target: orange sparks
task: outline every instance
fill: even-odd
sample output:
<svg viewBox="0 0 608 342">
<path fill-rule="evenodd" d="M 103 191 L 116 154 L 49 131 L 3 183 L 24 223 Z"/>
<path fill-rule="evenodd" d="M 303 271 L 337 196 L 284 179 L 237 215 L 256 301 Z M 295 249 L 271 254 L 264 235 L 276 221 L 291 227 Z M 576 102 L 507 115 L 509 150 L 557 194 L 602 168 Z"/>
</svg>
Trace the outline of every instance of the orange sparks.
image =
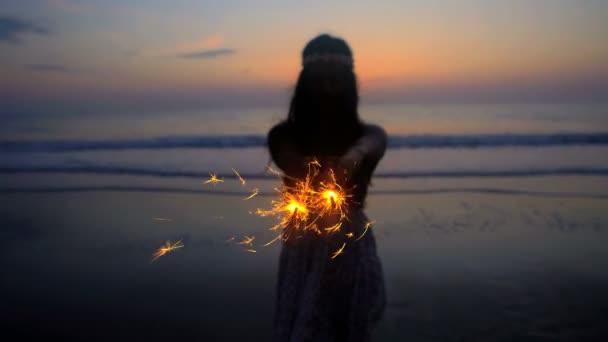
<svg viewBox="0 0 608 342">
<path fill-rule="evenodd" d="M 349 238 L 351 238 L 355 235 L 351 232 L 344 234 Z"/>
<path fill-rule="evenodd" d="M 236 169 L 232 168 L 232 170 L 237 176 L 242 185 L 245 185 L 246 183 L 245 179 L 243 179 L 239 173 L 238 173 Z"/>
<path fill-rule="evenodd" d="M 165 245 L 161 246 L 153 255 L 153 258 L 151 262 L 155 261 L 159 258 L 176 249 L 184 247 L 184 245 L 180 242 L 183 240 L 179 240 L 173 244 L 172 245 L 170 241 L 166 241 Z"/>
<path fill-rule="evenodd" d="M 370 227 L 371 225 L 375 223 L 375 221 L 370 221 L 372 222 L 367 222 L 364 228 L 364 230 L 362 234 L 354 241 L 356 241 L 360 240 L 366 233 Z"/>
<path fill-rule="evenodd" d="M 283 175 L 282 172 L 279 171 L 275 169 L 270 166 L 267 166 L 266 168 L 269 172 L 274 174 L 278 176 L 282 176 Z"/>
<path fill-rule="evenodd" d="M 248 200 L 258 195 L 259 193 L 259 189 L 257 188 L 253 188 L 252 191 L 252 193 L 248 196 L 242 199 L 244 200 Z"/>
<path fill-rule="evenodd" d="M 346 245 L 346 243 L 343 243 L 342 247 L 336 251 L 334 253 L 332 257 L 330 258 L 332 259 L 336 258 L 338 255 L 342 254 L 344 249 Z"/>
<path fill-rule="evenodd" d="M 289 236 L 292 230 L 311 230 L 319 234 L 323 233 L 318 227 L 317 221 L 339 214 L 339 221 L 330 227 L 323 229 L 326 233 L 333 233 L 338 231 L 346 217 L 350 195 L 339 183 L 333 171 L 330 168 L 327 179 L 321 179 L 320 172 L 321 165 L 317 159 L 308 162 L 308 173 L 304 179 L 294 180 L 293 185 L 284 185 L 280 188 L 276 189 L 279 194 L 279 199 L 271 202 L 271 210 L 257 209 L 256 213 L 260 216 L 275 216 L 279 222 L 270 229 L 273 230 L 285 229 L 285 237 Z"/>
<path fill-rule="evenodd" d="M 313 159 L 313 160 L 309 162 L 309 166 L 321 167 L 321 165 L 317 159 Z"/>
<path fill-rule="evenodd" d="M 249 246 L 252 246 L 253 242 L 255 238 L 254 236 L 248 237 L 249 236 L 245 236 L 243 240 L 237 244 Z"/>
<path fill-rule="evenodd" d="M 283 233 L 282 235 L 282 233 L 280 234 L 272 240 L 262 246 L 266 247 L 273 243 L 279 239 L 282 238 Z"/>
<path fill-rule="evenodd" d="M 327 181 L 320 182 L 320 190 L 322 202 L 317 205 L 324 210 L 324 213 L 339 213 L 341 220 L 346 218 L 347 201 L 352 195 L 348 194 L 339 184 L 336 178 L 334 171 L 330 169 L 329 172 L 329 180 Z"/>
<path fill-rule="evenodd" d="M 250 253 L 256 253 L 257 251 L 253 249 L 246 249 L 244 250 Z"/>
<path fill-rule="evenodd" d="M 301 203 L 294 199 L 292 199 L 285 208 L 292 214 L 297 214 L 298 212 L 303 213 L 307 212 L 307 210 L 305 204 Z"/>
<path fill-rule="evenodd" d="M 339 222 L 333 226 L 325 228 L 325 232 L 326 231 L 329 233 L 333 233 L 339 231 L 340 228 L 342 224 L 342 222 Z"/>
<path fill-rule="evenodd" d="M 328 205 L 335 205 L 333 204 L 337 202 L 335 201 L 339 199 L 339 198 L 337 193 L 331 190 L 327 190 L 322 193 L 322 197 L 325 199 L 326 199 Z"/>
<path fill-rule="evenodd" d="M 219 178 L 218 178 L 216 174 L 210 173 L 210 178 L 203 182 L 203 184 L 207 184 L 212 183 L 210 184 L 215 184 L 219 183 L 224 182 L 224 180 Z"/>
</svg>

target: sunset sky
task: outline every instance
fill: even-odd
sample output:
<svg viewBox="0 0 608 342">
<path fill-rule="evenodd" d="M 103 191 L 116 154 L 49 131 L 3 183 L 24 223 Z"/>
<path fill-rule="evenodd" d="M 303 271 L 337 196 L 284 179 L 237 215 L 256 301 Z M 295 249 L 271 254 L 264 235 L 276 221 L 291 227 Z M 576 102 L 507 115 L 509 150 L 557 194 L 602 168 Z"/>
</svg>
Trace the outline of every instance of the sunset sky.
<svg viewBox="0 0 608 342">
<path fill-rule="evenodd" d="M 98 104 L 125 107 L 210 105 L 235 105 L 283 103 L 299 71 L 300 52 L 306 42 L 317 34 L 327 32 L 345 38 L 352 47 L 364 102 L 387 102 L 441 100 L 516 100 L 520 99 L 585 100 L 603 98 L 608 92 L 608 2 L 601 0 L 566 1 L 562 0 L 393 1 L 210 1 L 26 0 L 3 2 L 0 11 L 0 102 L 6 110 L 33 110 L 39 105 L 74 108 L 82 104 Z"/>
</svg>

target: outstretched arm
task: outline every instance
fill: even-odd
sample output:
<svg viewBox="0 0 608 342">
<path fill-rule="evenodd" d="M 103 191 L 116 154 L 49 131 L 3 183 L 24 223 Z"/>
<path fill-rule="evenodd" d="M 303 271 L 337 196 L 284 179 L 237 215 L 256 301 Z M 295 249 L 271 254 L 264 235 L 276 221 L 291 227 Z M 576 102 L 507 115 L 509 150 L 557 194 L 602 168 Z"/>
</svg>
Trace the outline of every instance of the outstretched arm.
<svg viewBox="0 0 608 342">
<path fill-rule="evenodd" d="M 387 135 L 382 127 L 375 125 L 365 125 L 363 134 L 356 142 L 342 157 L 340 161 L 343 166 L 347 168 L 347 170 L 351 170 L 351 174 L 361 166 L 364 164 L 369 165 L 373 165 L 373 168 L 384 155 L 387 145 Z"/>
<path fill-rule="evenodd" d="M 299 176 L 306 168 L 310 158 L 301 154 L 297 148 L 287 129 L 287 125 L 284 123 L 279 123 L 272 128 L 269 132 L 267 138 L 268 145 L 271 157 L 275 164 L 286 174 L 295 177 Z"/>
</svg>

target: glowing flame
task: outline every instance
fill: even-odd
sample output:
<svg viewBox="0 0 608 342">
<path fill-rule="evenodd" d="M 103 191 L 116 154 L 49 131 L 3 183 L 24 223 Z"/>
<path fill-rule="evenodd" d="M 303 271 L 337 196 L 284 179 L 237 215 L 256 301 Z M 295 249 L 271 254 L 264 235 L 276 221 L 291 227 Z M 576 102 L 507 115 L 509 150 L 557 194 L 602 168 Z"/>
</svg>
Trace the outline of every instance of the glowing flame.
<svg viewBox="0 0 608 342">
<path fill-rule="evenodd" d="M 170 241 L 166 241 L 165 245 L 161 246 L 153 255 L 153 258 L 151 262 L 155 261 L 159 258 L 176 249 L 184 247 L 184 246 L 181 242 L 183 241 L 181 240 L 178 241 L 172 244 L 171 243 Z"/>
<path fill-rule="evenodd" d="M 302 213 L 306 213 L 307 211 L 305 204 L 301 203 L 300 203 L 294 199 L 292 199 L 288 204 L 285 209 L 290 212 L 292 215 L 296 214 L 297 216 L 298 212 Z"/>
<path fill-rule="evenodd" d="M 327 190 L 322 193 L 322 197 L 326 199 L 328 205 L 334 205 L 334 204 L 339 197 L 338 198 L 338 194 L 331 190 Z"/>
</svg>

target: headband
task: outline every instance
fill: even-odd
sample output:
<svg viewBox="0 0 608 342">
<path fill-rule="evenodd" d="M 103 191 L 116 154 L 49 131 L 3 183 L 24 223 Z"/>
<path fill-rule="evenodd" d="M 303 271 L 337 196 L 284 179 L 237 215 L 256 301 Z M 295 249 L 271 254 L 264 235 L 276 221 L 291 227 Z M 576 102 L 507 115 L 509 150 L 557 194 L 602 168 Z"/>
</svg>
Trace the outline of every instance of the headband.
<svg viewBox="0 0 608 342">
<path fill-rule="evenodd" d="M 302 65 L 305 66 L 310 63 L 319 61 L 330 62 L 328 61 L 336 62 L 352 66 L 353 62 L 352 57 L 344 54 L 330 53 L 325 53 L 319 54 L 315 53 L 304 57 L 302 61 Z"/>
</svg>

